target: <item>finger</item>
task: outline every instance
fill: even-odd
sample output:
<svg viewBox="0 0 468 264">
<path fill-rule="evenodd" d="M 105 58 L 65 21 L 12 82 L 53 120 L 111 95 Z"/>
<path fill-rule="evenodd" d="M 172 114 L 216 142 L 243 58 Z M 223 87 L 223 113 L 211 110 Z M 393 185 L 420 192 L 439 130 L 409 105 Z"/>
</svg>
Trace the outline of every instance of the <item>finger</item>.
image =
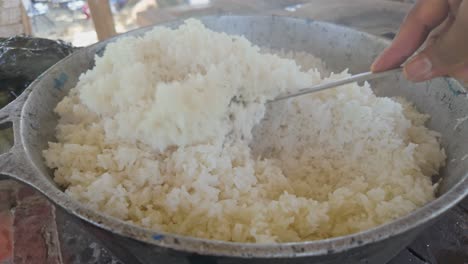
<svg viewBox="0 0 468 264">
<path fill-rule="evenodd" d="M 431 31 L 433 29 L 443 22 L 448 15 L 449 7 L 447 0 L 419 0 L 411 10 L 405 19 L 395 39 L 392 43 L 389 48 L 382 53 L 371 66 L 371 70 L 374 72 L 382 71 L 400 66 L 405 61 L 422 45 Z"/>
<path fill-rule="evenodd" d="M 450 28 L 438 38 L 429 46 L 411 60 L 405 67 L 405 74 L 409 80 L 416 81 L 424 81 L 436 77 L 449 74 L 455 69 L 468 60 L 468 49 L 466 43 L 468 43 L 468 1 L 463 1 L 460 5 L 455 20 Z"/>
<path fill-rule="evenodd" d="M 454 18 L 457 13 L 459 8 L 463 0 L 448 0 L 449 8 L 450 11 L 449 11 Z"/>
<path fill-rule="evenodd" d="M 448 14 L 445 20 L 438 26 L 433 30 L 432 30 L 427 39 L 425 45 L 426 47 L 432 44 L 439 37 L 449 29 L 452 25 L 454 21 L 460 5 L 463 0 L 448 0 L 449 10 Z"/>
<path fill-rule="evenodd" d="M 425 45 L 426 47 L 432 45 L 436 40 L 438 38 L 443 34 L 447 32 L 452 25 L 455 19 L 456 18 L 449 14 L 442 24 L 441 24 L 432 31 L 429 35 L 426 41 Z"/>
</svg>

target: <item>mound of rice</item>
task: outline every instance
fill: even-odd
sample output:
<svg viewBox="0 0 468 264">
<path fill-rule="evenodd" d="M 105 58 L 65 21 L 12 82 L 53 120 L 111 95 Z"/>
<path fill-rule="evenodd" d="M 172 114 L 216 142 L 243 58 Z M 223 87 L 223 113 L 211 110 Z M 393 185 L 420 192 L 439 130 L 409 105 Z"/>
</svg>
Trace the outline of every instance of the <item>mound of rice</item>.
<svg viewBox="0 0 468 264">
<path fill-rule="evenodd" d="M 423 126 L 428 116 L 419 113 L 406 101 L 376 97 L 368 85 L 360 86 L 353 84 L 330 90 L 266 106 L 265 102 L 281 93 L 346 76 L 346 72 L 323 78 L 317 69 L 304 70 L 293 60 L 264 52 L 242 37 L 212 32 L 195 20 L 189 20 L 176 30 L 159 27 L 141 37 L 127 37 L 108 45 L 103 57 L 96 57 L 96 66 L 81 76 L 77 86 L 55 107 L 60 119 L 57 129 L 57 142 L 49 144 L 44 156 L 49 167 L 55 169 L 55 181 L 66 189 L 66 193 L 96 210 L 154 230 L 218 240 L 262 243 L 313 240 L 349 234 L 376 226 L 411 212 L 434 198 L 434 188 L 431 178 L 445 162 L 445 155 L 438 142 L 439 135 Z M 318 60 L 310 57 L 316 64 L 320 68 Z"/>
</svg>

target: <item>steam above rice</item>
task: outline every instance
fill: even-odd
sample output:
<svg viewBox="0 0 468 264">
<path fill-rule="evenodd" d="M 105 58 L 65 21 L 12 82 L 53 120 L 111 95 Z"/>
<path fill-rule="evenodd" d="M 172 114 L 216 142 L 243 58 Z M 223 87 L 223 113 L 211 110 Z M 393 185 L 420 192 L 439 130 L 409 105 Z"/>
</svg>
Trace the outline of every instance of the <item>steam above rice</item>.
<svg viewBox="0 0 468 264">
<path fill-rule="evenodd" d="M 423 126 L 429 116 L 418 113 L 413 106 L 403 100 L 376 97 L 368 85 L 351 84 L 338 88 L 266 106 L 265 101 L 283 93 L 325 81 L 346 76 L 346 72 L 323 78 L 317 68 L 322 68 L 321 62 L 310 55 L 301 54 L 301 63 L 292 60 L 294 54 L 276 55 L 264 52 L 244 38 L 211 31 L 195 20 L 189 20 L 176 30 L 158 27 L 141 37 L 126 37 L 108 45 L 103 57 L 96 57 L 96 66 L 81 76 L 77 86 L 55 107 L 60 119 L 57 129 L 57 142 L 50 142 L 44 156 L 49 167 L 55 169 L 54 181 L 66 188 L 67 194 L 97 210 L 132 223 L 156 230 L 205 238 L 241 242 L 282 242 L 312 240 L 344 235 L 374 227 L 415 210 L 434 198 L 434 188 L 431 178 L 445 162 L 445 155 L 438 142 L 439 135 Z"/>
</svg>

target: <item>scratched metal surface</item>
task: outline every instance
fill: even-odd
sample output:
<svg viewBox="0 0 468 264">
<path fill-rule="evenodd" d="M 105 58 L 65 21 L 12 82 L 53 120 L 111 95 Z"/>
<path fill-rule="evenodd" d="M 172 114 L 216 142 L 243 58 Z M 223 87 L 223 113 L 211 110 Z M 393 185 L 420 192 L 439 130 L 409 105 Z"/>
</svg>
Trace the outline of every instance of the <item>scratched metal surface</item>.
<svg viewBox="0 0 468 264">
<path fill-rule="evenodd" d="M 71 218 L 62 212 L 57 214 L 57 220 L 61 242 L 63 256 L 69 254 L 70 258 L 64 258 L 64 263 L 153 263 L 154 259 L 151 253 L 143 251 L 131 246 L 127 247 L 127 241 L 100 234 L 93 228 L 82 222 Z M 438 223 L 424 233 L 411 245 L 402 252 L 393 260 L 390 263 L 394 264 L 399 263 L 446 263 L 463 264 L 468 263 L 467 249 L 468 241 L 467 226 L 468 210 L 467 201 L 452 210 Z M 196 257 L 192 257 L 184 263 L 209 263 L 213 260 Z M 394 34 L 386 29 L 385 36 L 391 36 Z M 167 259 L 165 263 L 171 263 L 170 259 Z M 353 26 L 353 24 L 344 24 L 348 26 Z"/>
<path fill-rule="evenodd" d="M 468 200 L 464 200 L 459 206 L 448 212 L 444 218 L 426 231 L 417 239 L 390 262 L 390 264 L 420 264 L 424 263 L 439 264 L 464 264 L 468 263 Z M 386 3 L 371 5 L 367 5 L 363 0 L 359 6 L 354 5 L 349 8 L 333 9 L 335 12 L 330 12 L 333 1 L 321 1 L 319 4 L 316 0 L 313 4 L 298 6 L 294 5 L 283 9 L 279 9 L 272 12 L 281 15 L 285 15 L 312 18 L 316 18 L 352 27 L 388 38 L 394 38 L 399 22 L 403 18 L 408 7 L 398 3 Z M 152 258 L 151 253 L 146 253 L 132 247 L 128 247 L 128 250 L 139 256 L 139 263 L 151 263 Z M 210 263 L 210 260 L 195 257 L 191 259 L 191 263 Z M 344 1 L 341 1 L 342 5 L 350 5 Z M 184 14 L 185 17 L 191 14 Z M 166 260 L 168 264 L 171 260 Z M 125 242 L 121 241 L 125 246 Z M 354 14 L 349 15 L 354 11 Z"/>
</svg>

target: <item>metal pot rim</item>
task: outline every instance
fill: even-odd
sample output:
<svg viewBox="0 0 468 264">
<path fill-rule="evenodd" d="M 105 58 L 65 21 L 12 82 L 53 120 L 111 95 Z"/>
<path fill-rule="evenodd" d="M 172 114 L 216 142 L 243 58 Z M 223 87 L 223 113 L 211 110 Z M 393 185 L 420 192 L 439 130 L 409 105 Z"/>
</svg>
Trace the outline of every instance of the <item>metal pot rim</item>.
<svg viewBox="0 0 468 264">
<path fill-rule="evenodd" d="M 62 64 L 90 48 L 103 43 L 96 43 L 80 50 L 70 55 L 50 68 L 35 80 L 18 99 L 0 110 L 0 123 L 13 122 L 16 143 L 10 152 L 0 155 L 0 173 L 13 177 L 36 188 L 53 202 L 72 214 L 103 229 L 119 235 L 160 247 L 181 251 L 208 255 L 251 258 L 250 257 L 262 258 L 281 257 L 279 258 L 317 256 L 341 252 L 373 243 L 398 235 L 424 224 L 442 214 L 462 200 L 468 193 L 468 172 L 464 178 L 448 191 L 431 202 L 407 215 L 390 222 L 365 231 L 348 235 L 321 240 L 301 242 L 263 244 L 230 242 L 204 239 L 161 232 L 134 225 L 113 217 L 102 214 L 91 209 L 73 199 L 44 177 L 34 177 L 43 174 L 35 165 L 29 151 L 23 144 L 25 140 L 23 133 L 26 118 L 24 110 L 28 104 L 29 95 L 34 95 L 33 87 L 38 85 L 41 79 Z M 198 17 L 202 19 L 211 19 L 235 18 L 242 19 L 280 19 L 286 21 L 304 23 L 304 19 L 274 16 L 233 16 L 210 16 Z M 120 37 L 144 31 L 155 26 L 150 26 L 114 37 L 104 42 L 109 43 Z M 388 41 L 366 33 L 352 30 L 366 37 L 388 45 Z M 333 24 L 309 20 L 305 20 L 309 23 L 317 23 L 330 28 L 346 28 Z M 163 25 L 171 24 L 175 21 L 162 24 Z"/>
</svg>

